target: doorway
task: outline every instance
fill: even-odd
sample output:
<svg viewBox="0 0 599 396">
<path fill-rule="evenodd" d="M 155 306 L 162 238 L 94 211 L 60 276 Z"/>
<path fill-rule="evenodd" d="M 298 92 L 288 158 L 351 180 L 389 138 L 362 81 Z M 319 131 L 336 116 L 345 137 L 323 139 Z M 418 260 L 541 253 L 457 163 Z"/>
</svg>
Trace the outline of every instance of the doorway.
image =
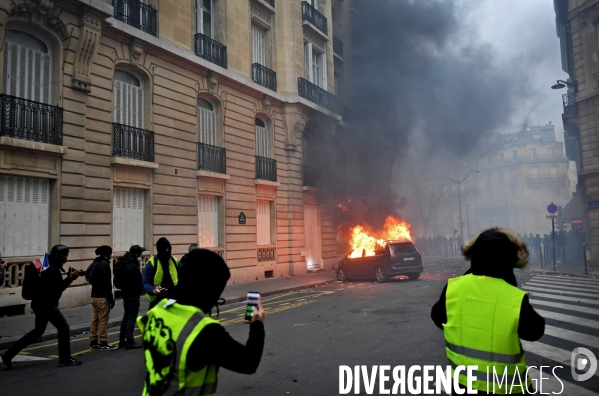
<svg viewBox="0 0 599 396">
<path fill-rule="evenodd" d="M 305 245 L 305 255 L 308 270 L 312 270 L 321 268 L 321 255 L 320 232 L 318 221 L 318 205 L 310 204 L 304 204 L 304 211 Z"/>
</svg>

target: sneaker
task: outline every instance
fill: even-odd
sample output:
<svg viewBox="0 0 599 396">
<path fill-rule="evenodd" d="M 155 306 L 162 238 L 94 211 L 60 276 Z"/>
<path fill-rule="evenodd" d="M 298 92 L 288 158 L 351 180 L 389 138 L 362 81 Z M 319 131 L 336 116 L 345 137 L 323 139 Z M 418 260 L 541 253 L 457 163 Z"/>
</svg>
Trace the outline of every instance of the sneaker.
<svg viewBox="0 0 599 396">
<path fill-rule="evenodd" d="M 96 340 L 92 340 L 90 343 L 90 348 L 93 349 L 100 349 L 100 343 Z"/>
<path fill-rule="evenodd" d="M 127 344 L 124 340 L 120 340 L 118 345 L 118 349 L 121 349 L 126 348 Z"/>
<path fill-rule="evenodd" d="M 141 345 L 138 344 L 133 340 L 126 342 L 125 347 L 126 350 L 137 349 L 141 348 Z"/>
<path fill-rule="evenodd" d="M 59 363 L 59 367 L 64 367 L 79 366 L 83 363 L 82 362 L 74 359 L 75 358 L 70 358 L 69 361 L 61 363 L 60 361 Z"/>
<path fill-rule="evenodd" d="M 1 358 L 3 362 L 7 367 L 8 369 L 12 368 L 12 359 L 7 357 L 6 355 L 0 355 Z"/>
<path fill-rule="evenodd" d="M 110 344 L 107 342 L 101 342 L 99 348 L 100 350 L 104 351 L 108 351 L 117 350 L 118 348 L 118 346 Z"/>
</svg>

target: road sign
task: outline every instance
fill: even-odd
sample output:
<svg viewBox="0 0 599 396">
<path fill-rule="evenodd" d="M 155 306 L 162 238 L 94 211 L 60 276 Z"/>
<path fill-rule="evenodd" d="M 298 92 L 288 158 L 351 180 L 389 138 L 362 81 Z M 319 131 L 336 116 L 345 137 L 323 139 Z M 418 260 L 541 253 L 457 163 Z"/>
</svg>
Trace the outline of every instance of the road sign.
<svg viewBox="0 0 599 396">
<path fill-rule="evenodd" d="M 552 214 L 556 214 L 558 210 L 558 206 L 552 203 L 551 204 L 547 206 L 547 209 L 548 213 Z"/>
<path fill-rule="evenodd" d="M 549 219 L 557 219 L 558 217 L 558 215 L 556 214 L 550 214 L 546 215 L 546 218 Z"/>
<path fill-rule="evenodd" d="M 464 227 L 465 225 L 466 224 L 462 221 L 460 221 L 459 224 L 460 227 Z"/>
</svg>

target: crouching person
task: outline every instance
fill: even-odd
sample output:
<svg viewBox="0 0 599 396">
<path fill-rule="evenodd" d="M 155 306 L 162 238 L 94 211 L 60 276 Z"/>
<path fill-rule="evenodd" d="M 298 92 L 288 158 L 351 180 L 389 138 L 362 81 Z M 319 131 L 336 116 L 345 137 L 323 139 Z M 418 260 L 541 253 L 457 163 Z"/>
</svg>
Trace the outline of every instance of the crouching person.
<svg viewBox="0 0 599 396">
<path fill-rule="evenodd" d="M 183 394 L 214 395 L 216 391 L 218 369 L 222 367 L 238 373 L 253 374 L 259 366 L 264 344 L 264 313 L 261 302 L 254 310 L 249 332 L 249 337 L 245 345 L 240 344 L 229 335 L 219 321 L 209 316 L 212 308 L 219 304 L 220 297 L 230 276 L 229 270 L 223 259 L 215 253 L 204 249 L 193 249 L 188 255 L 185 265 L 180 269 L 179 280 L 173 299 L 165 299 L 161 301 L 144 316 L 137 320 L 143 336 L 143 344 L 147 370 L 143 395 L 166 394 Z"/>
</svg>

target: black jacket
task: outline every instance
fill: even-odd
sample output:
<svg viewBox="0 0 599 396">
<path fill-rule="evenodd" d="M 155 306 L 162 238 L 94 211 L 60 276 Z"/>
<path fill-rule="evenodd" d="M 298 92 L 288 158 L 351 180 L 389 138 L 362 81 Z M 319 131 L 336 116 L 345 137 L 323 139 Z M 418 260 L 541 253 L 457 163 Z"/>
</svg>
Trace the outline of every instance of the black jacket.
<svg viewBox="0 0 599 396">
<path fill-rule="evenodd" d="M 126 252 L 124 256 L 119 259 L 121 266 L 121 273 L 122 277 L 121 284 L 121 291 L 124 293 L 128 293 L 140 295 L 142 290 L 142 277 L 140 264 L 136 258 L 132 256 L 130 252 Z"/>
<path fill-rule="evenodd" d="M 109 302 L 114 300 L 112 292 L 112 278 L 110 265 L 109 261 L 104 258 L 99 257 L 94 260 L 96 264 L 92 274 L 88 274 L 92 286 L 91 297 L 94 298 L 106 298 Z"/>
<path fill-rule="evenodd" d="M 52 265 L 40 273 L 40 279 L 39 292 L 33 300 L 31 306 L 34 311 L 36 311 L 58 307 L 58 304 L 64 290 L 72 283 L 73 279 L 68 276 L 63 280 L 63 272 L 60 267 Z"/>
<path fill-rule="evenodd" d="M 527 294 L 522 301 L 520 311 L 520 318 L 518 326 L 518 334 L 519 338 L 529 341 L 535 341 L 539 339 L 544 335 L 545 321 L 533 308 L 530 304 Z M 443 290 L 439 299 L 432 308 L 431 313 L 431 317 L 437 327 L 443 329 L 443 324 L 447 323 L 446 298 L 447 284 Z M 464 275 L 472 273 L 475 275 L 484 275 L 491 276 L 502 279 L 513 286 L 517 287 L 517 283 L 515 275 L 511 271 L 505 273 L 500 276 L 494 276 L 489 274 L 485 274 L 471 268 Z"/>
</svg>

